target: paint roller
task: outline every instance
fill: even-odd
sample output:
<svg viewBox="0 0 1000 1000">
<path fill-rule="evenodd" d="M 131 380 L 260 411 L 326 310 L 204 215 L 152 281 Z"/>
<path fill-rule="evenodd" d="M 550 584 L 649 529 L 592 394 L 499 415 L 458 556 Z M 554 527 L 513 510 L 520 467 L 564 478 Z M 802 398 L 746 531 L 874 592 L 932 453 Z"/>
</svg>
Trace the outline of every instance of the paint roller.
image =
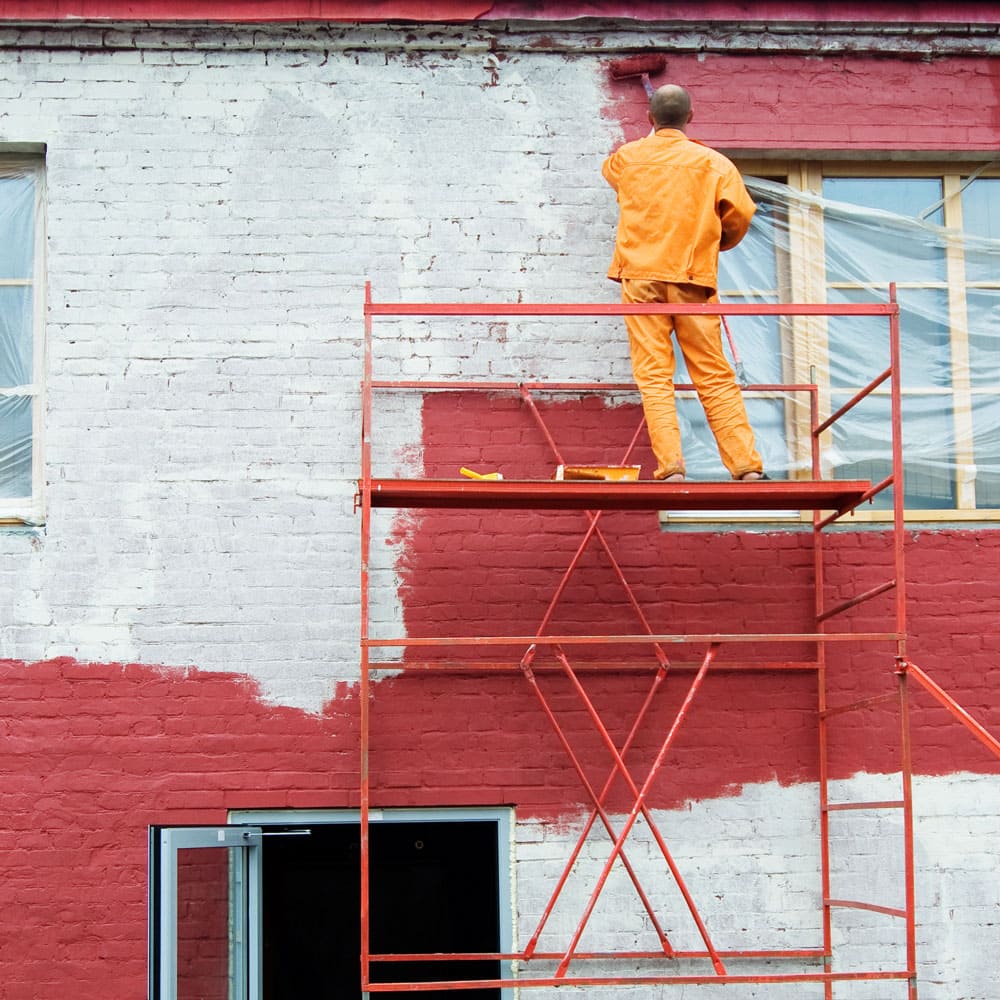
<svg viewBox="0 0 1000 1000">
<path fill-rule="evenodd" d="M 721 315 L 720 319 L 729 344 L 733 359 L 735 375 L 740 386 L 745 389 L 749 386 L 750 380 L 742 361 L 738 352 L 727 321 L 725 315 Z"/>
<path fill-rule="evenodd" d="M 665 71 L 666 65 L 666 57 L 662 55 L 648 54 L 642 54 L 615 61 L 610 64 L 610 72 L 613 79 L 619 81 L 639 77 L 648 96 L 652 96 L 654 89 L 649 76 Z"/>
</svg>

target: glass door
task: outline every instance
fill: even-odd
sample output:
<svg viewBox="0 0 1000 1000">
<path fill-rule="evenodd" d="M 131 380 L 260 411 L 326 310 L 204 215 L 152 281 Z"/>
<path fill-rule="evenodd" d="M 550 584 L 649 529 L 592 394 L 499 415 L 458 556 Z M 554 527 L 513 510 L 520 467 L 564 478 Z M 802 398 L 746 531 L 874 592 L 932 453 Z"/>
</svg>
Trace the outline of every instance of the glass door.
<svg viewBox="0 0 1000 1000">
<path fill-rule="evenodd" d="M 150 913 L 153 920 L 151 994 L 158 1000 L 261 1000 L 261 829 L 257 827 L 227 827 L 161 828 L 153 831 L 156 897 Z"/>
</svg>

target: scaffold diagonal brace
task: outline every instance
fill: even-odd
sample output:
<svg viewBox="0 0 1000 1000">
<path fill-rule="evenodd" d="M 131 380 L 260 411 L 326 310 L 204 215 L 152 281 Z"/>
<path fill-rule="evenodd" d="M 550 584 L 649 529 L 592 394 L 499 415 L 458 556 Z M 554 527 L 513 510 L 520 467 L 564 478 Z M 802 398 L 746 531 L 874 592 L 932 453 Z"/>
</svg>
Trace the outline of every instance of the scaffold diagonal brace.
<svg viewBox="0 0 1000 1000">
<path fill-rule="evenodd" d="M 600 795 L 597 794 L 548 701 L 538 685 L 536 676 L 526 658 L 522 663 L 522 671 L 540 703 L 572 765 L 593 803 L 595 816 L 599 816 L 608 835 L 613 842 L 617 842 L 617 836 L 610 819 L 603 805 L 611 780 Z M 622 850 L 620 857 L 650 920 L 665 955 L 672 956 L 673 949 L 656 916 L 653 906 L 642 887 L 637 874 Z M 535 950 L 538 938 L 561 893 L 573 864 L 575 855 L 564 871 L 552 895 L 525 953 L 525 958 L 530 958 Z"/>
<path fill-rule="evenodd" d="M 640 814 L 644 817 L 668 865 L 701 936 L 718 975 L 726 975 L 726 970 L 695 905 L 692 897 L 646 804 L 649 793 L 680 727 L 683 722 L 717 652 L 720 644 L 714 642 L 709 648 L 701 665 L 670 728 L 663 741 L 641 789 L 637 787 L 593 705 L 561 650 L 556 649 L 556 654 L 585 704 L 615 762 L 615 766 L 635 796 L 635 802 L 619 834 L 589 899 L 583 915 L 571 942 L 556 971 L 556 978 L 563 977 L 601 894 L 616 860 L 621 857 L 624 844 Z"/>
</svg>

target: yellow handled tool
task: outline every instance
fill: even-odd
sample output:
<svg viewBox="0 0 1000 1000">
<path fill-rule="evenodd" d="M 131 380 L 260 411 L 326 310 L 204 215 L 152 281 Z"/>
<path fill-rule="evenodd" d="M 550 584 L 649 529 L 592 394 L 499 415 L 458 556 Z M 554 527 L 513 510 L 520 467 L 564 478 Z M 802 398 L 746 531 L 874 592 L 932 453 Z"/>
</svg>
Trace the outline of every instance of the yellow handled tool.
<svg viewBox="0 0 1000 1000">
<path fill-rule="evenodd" d="M 477 480 L 502 480 L 504 476 L 499 472 L 493 472 L 482 474 L 464 467 L 459 469 L 461 476 Z"/>
</svg>

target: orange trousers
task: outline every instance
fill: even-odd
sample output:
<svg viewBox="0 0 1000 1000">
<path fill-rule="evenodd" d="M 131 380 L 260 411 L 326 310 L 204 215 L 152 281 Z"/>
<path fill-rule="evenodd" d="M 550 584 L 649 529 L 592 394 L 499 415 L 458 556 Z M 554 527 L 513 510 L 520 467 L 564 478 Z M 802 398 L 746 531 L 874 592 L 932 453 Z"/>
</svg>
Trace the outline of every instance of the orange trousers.
<svg viewBox="0 0 1000 1000">
<path fill-rule="evenodd" d="M 763 468 L 737 379 L 722 349 L 720 317 L 708 315 L 626 315 L 633 373 L 641 398 L 652 448 L 658 464 L 653 478 L 662 479 L 685 470 L 674 390 L 675 357 L 671 336 L 674 332 L 714 436 L 722 461 L 735 480 L 749 472 L 761 472 Z M 622 302 L 705 303 L 718 300 L 710 290 L 699 286 L 652 280 L 622 278 Z"/>
</svg>

